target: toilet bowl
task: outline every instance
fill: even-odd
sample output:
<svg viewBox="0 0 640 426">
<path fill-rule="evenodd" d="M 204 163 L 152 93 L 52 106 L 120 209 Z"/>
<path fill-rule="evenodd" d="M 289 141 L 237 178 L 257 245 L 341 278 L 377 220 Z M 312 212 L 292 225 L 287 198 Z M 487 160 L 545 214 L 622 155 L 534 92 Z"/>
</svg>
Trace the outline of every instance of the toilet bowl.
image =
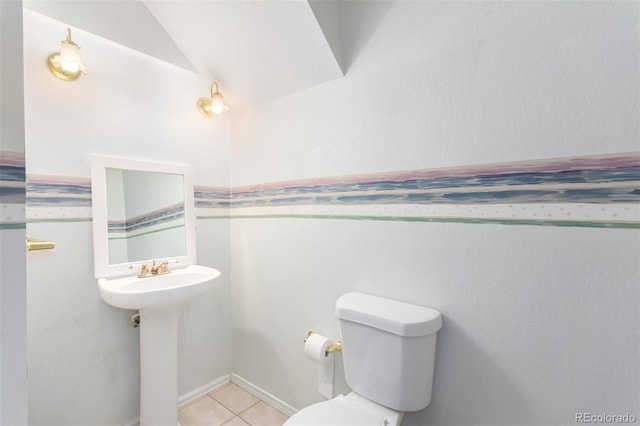
<svg viewBox="0 0 640 426">
<path fill-rule="evenodd" d="M 435 354 L 436 334 L 442 325 L 442 318 L 438 311 L 425 307 L 351 291 L 337 299 L 335 313 L 340 321 L 345 380 L 353 392 L 302 409 L 285 422 L 285 426 L 399 426 L 405 411 L 421 411 L 430 403 L 431 399 Z"/>
<path fill-rule="evenodd" d="M 346 395 L 341 395 L 330 400 L 311 405 L 293 415 L 284 425 L 289 426 L 390 426 L 399 426 L 403 413 L 392 410 L 374 403 L 359 395 L 352 392 Z"/>
</svg>

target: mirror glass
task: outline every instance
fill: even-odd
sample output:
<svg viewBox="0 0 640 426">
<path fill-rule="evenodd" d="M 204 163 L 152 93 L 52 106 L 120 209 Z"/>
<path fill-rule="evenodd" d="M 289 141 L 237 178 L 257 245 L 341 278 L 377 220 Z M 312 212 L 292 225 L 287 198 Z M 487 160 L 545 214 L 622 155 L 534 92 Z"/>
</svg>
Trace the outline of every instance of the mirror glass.
<svg viewBox="0 0 640 426">
<path fill-rule="evenodd" d="M 193 187 L 191 183 L 190 166 L 144 162 L 127 159 L 93 157 L 92 162 L 92 197 L 95 275 L 101 277 L 136 273 L 143 263 L 168 261 L 184 266 L 195 262 L 195 218 L 193 204 Z"/>
</svg>

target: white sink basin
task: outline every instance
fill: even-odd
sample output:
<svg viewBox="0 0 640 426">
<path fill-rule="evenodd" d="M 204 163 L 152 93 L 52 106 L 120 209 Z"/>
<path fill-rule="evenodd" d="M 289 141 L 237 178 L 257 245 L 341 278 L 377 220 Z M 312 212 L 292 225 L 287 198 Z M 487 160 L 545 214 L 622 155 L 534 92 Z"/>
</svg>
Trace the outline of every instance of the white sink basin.
<svg viewBox="0 0 640 426">
<path fill-rule="evenodd" d="M 179 313 L 182 303 L 202 294 L 213 288 L 213 280 L 221 274 L 217 269 L 197 265 L 190 265 L 181 269 L 175 269 L 167 274 L 140 278 L 133 276 L 112 279 L 98 278 L 99 292 L 104 302 L 115 307 L 140 311 L 140 426 L 178 425 L 177 354 L 177 340 Z"/>
<path fill-rule="evenodd" d="M 178 304 L 204 293 L 214 287 L 213 280 L 220 275 L 219 271 L 212 268 L 196 265 L 190 265 L 184 268 L 172 270 L 169 274 L 140 278 L 133 276 L 112 279 L 104 278 L 98 278 L 98 284 L 101 297 L 106 303 L 119 308 L 136 310 L 148 308 L 155 308 Z"/>
</svg>

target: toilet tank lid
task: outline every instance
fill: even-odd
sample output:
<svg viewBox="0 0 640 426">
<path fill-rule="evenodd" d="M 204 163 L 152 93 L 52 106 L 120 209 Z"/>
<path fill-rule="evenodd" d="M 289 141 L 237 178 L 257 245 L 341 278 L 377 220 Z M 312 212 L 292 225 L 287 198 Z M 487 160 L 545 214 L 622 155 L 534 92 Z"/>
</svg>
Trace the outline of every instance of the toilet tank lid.
<svg viewBox="0 0 640 426">
<path fill-rule="evenodd" d="M 366 325 L 402 336 L 422 336 L 434 333 L 442 327 L 442 320 L 440 312 L 430 308 L 357 292 L 350 292 L 340 296 L 336 302 L 335 314 L 338 318 Z"/>
</svg>

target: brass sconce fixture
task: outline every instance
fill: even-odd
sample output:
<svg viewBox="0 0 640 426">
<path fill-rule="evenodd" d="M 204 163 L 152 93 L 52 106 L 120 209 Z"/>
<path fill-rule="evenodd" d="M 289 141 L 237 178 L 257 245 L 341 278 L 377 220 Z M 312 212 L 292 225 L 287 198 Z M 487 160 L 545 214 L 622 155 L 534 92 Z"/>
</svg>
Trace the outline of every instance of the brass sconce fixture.
<svg viewBox="0 0 640 426">
<path fill-rule="evenodd" d="M 87 74 L 87 69 L 82 62 L 80 55 L 80 48 L 76 43 L 71 40 L 71 32 L 69 28 L 67 30 L 66 40 L 62 41 L 61 44 L 60 51 L 50 55 L 47 60 L 48 69 L 55 77 L 64 81 L 73 81 L 79 78 L 82 73 Z"/>
<path fill-rule="evenodd" d="M 229 110 L 228 106 L 225 104 L 223 96 L 219 91 L 217 82 L 213 82 L 211 86 L 211 98 L 202 97 L 198 99 L 197 104 L 197 110 L 205 117 L 209 118 L 218 115 L 227 113 Z M 214 90 L 214 85 L 215 87 L 215 93 Z"/>
</svg>

